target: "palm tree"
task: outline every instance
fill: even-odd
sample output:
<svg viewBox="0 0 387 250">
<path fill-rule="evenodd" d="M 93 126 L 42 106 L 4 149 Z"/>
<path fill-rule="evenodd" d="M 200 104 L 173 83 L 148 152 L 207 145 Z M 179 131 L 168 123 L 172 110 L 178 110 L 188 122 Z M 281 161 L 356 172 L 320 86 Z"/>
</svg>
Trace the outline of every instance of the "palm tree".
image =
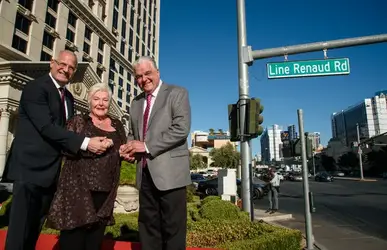
<svg viewBox="0 0 387 250">
<path fill-rule="evenodd" d="M 223 135 L 224 133 L 222 129 L 218 129 L 220 135 Z"/>
<path fill-rule="evenodd" d="M 214 135 L 215 130 L 212 128 L 209 129 L 209 134 L 212 135 Z"/>
</svg>

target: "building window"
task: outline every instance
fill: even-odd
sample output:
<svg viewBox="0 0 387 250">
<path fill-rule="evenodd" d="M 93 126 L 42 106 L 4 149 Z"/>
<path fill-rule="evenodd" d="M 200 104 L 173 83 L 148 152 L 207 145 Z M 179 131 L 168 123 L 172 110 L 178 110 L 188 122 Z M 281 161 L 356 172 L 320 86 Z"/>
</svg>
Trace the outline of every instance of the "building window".
<svg viewBox="0 0 387 250">
<path fill-rule="evenodd" d="M 117 29 L 118 27 L 118 10 L 114 9 L 113 12 L 113 28 Z"/>
<path fill-rule="evenodd" d="M 87 26 L 85 29 L 85 38 L 90 41 L 91 41 L 91 38 L 92 32 Z"/>
<path fill-rule="evenodd" d="M 140 37 L 136 36 L 136 48 L 135 52 L 139 54 L 140 54 L 140 43 L 139 38 Z"/>
<path fill-rule="evenodd" d="M 18 3 L 22 6 L 31 11 L 32 11 L 33 0 L 19 0 Z"/>
<path fill-rule="evenodd" d="M 42 49 L 41 53 L 41 57 L 40 60 L 43 61 L 50 61 L 52 56 L 44 51 Z"/>
<path fill-rule="evenodd" d="M 120 49 L 120 53 L 123 55 L 125 55 L 125 42 L 121 41 Z"/>
<path fill-rule="evenodd" d="M 122 20 L 121 29 L 121 34 L 122 38 L 126 38 L 126 21 L 124 20 Z"/>
<path fill-rule="evenodd" d="M 119 85 L 118 94 L 118 98 L 122 100 L 123 94 L 123 80 L 120 76 L 119 81 Z"/>
<path fill-rule="evenodd" d="M 124 0 L 123 3 L 123 14 L 122 12 L 123 17 L 125 17 L 126 19 L 127 15 L 127 10 L 128 4 L 127 0 Z"/>
<path fill-rule="evenodd" d="M 133 27 L 134 27 L 134 21 L 135 13 L 133 9 L 131 9 L 130 14 L 130 26 Z"/>
<path fill-rule="evenodd" d="M 24 53 L 26 53 L 27 47 L 27 41 L 23 39 L 15 34 L 14 34 L 12 43 L 12 47 Z"/>
<path fill-rule="evenodd" d="M 66 35 L 66 39 L 74 43 L 75 38 L 75 34 L 77 19 L 77 18 L 70 10 L 68 17 L 68 23 Z"/>
<path fill-rule="evenodd" d="M 96 72 L 100 79 L 102 79 L 103 71 L 102 69 L 98 68 L 97 68 Z"/>
<path fill-rule="evenodd" d="M 128 61 L 131 62 L 132 62 L 133 53 L 132 48 L 129 48 L 128 51 Z"/>
<path fill-rule="evenodd" d="M 55 38 L 45 31 L 44 30 L 43 39 L 43 45 L 50 49 L 53 49 L 53 45 L 54 45 Z"/>
<path fill-rule="evenodd" d="M 136 29 L 137 34 L 140 35 L 141 29 L 141 21 L 139 20 L 137 20 L 137 24 Z"/>
<path fill-rule="evenodd" d="M 46 14 L 45 23 L 49 25 L 51 27 L 55 29 L 56 25 L 56 19 L 57 21 L 56 17 L 55 17 L 48 12 Z"/>
<path fill-rule="evenodd" d="M 29 20 L 25 17 L 19 13 L 17 11 L 16 16 L 16 20 L 15 25 L 16 29 L 17 29 L 24 33 L 28 35 L 29 34 L 29 30 L 31 22 L 30 20 Z"/>
<path fill-rule="evenodd" d="M 129 31 L 129 43 L 133 48 L 133 44 L 134 34 L 133 29 L 130 28 Z"/>
<path fill-rule="evenodd" d="M 118 99 L 117 103 L 121 108 L 122 106 L 122 101 L 119 101 Z"/>
<path fill-rule="evenodd" d="M 47 3 L 48 3 L 48 7 L 52 9 L 53 11 L 57 12 L 58 6 L 59 1 L 57 0 L 48 0 Z"/>
<path fill-rule="evenodd" d="M 138 91 L 135 87 L 134 89 L 134 96 L 135 98 L 138 94 Z"/>
<path fill-rule="evenodd" d="M 90 45 L 85 41 L 84 40 L 83 51 L 89 55 L 90 55 Z"/>
</svg>

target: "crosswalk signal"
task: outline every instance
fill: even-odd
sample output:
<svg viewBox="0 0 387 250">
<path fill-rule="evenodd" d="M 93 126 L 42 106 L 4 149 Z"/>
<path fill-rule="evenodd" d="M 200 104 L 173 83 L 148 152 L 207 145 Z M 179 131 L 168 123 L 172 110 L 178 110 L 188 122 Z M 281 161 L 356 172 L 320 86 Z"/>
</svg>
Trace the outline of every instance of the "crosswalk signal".
<svg viewBox="0 0 387 250">
<path fill-rule="evenodd" d="M 264 130 L 262 124 L 264 119 L 262 115 L 260 114 L 262 113 L 264 109 L 263 105 L 261 105 L 260 100 L 261 99 L 250 98 L 252 99 L 247 100 L 246 113 L 246 128 L 245 133 L 251 137 L 251 138 L 255 138 L 259 136 L 263 133 Z"/>
<path fill-rule="evenodd" d="M 234 142 L 239 141 L 240 141 L 240 135 L 239 112 L 239 108 L 238 104 L 229 104 L 228 107 L 228 114 L 230 137 L 230 141 Z"/>
</svg>

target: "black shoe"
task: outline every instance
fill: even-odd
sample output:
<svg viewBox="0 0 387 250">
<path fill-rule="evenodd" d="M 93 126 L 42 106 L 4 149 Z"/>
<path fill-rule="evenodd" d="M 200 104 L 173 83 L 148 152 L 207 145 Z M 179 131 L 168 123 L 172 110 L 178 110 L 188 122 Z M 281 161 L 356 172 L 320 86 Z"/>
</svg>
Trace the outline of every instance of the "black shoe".
<svg viewBox="0 0 387 250">
<path fill-rule="evenodd" d="M 275 209 L 271 211 L 270 214 L 273 214 L 277 212 L 279 210 Z"/>
<path fill-rule="evenodd" d="M 267 213 L 268 213 L 272 211 L 273 210 L 269 209 L 264 212 Z"/>
</svg>

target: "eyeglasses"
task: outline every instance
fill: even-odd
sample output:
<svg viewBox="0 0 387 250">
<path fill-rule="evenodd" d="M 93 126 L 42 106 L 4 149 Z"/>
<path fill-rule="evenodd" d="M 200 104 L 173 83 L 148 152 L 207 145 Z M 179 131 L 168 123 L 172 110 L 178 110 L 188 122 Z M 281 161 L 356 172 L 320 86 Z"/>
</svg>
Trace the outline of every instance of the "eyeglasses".
<svg viewBox="0 0 387 250">
<path fill-rule="evenodd" d="M 62 62 L 58 62 L 57 60 L 54 60 L 57 65 L 61 68 L 65 68 L 67 67 L 69 71 L 70 71 L 74 72 L 76 69 L 76 68 L 71 66 L 67 64 Z"/>
</svg>

